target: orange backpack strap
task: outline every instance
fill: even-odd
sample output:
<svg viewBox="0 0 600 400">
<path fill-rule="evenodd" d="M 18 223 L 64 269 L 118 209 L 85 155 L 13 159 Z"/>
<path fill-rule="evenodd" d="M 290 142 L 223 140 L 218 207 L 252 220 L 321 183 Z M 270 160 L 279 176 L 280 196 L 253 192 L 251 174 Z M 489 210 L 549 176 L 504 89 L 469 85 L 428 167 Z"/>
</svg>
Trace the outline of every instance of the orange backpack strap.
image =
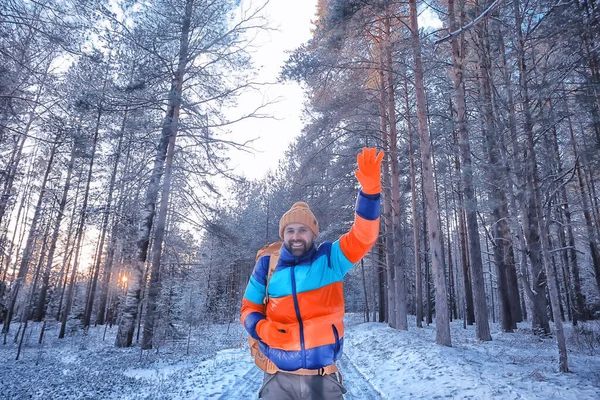
<svg viewBox="0 0 600 400">
<path fill-rule="evenodd" d="M 268 288 L 270 280 L 274 272 L 278 262 L 280 254 L 280 246 L 277 250 L 270 254 L 269 267 L 265 287 L 265 294 L 264 303 L 265 305 L 269 302 Z"/>
<path fill-rule="evenodd" d="M 268 287 L 270 279 L 277 265 L 279 259 L 281 246 L 284 242 L 280 241 L 268 244 L 267 244 L 258 251 L 256 255 L 255 261 L 257 261 L 262 257 L 266 255 L 270 256 L 269 264 L 269 268 L 266 281 L 265 288 L 265 297 L 263 303 L 266 305 L 268 301 Z"/>
</svg>

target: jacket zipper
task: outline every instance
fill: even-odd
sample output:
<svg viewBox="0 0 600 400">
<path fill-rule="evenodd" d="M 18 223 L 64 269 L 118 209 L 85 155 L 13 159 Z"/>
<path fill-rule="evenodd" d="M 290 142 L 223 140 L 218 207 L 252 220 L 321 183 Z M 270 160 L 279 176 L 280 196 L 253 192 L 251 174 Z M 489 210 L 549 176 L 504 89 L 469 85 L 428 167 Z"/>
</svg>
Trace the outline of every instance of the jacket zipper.
<svg viewBox="0 0 600 400">
<path fill-rule="evenodd" d="M 339 351 L 340 347 L 340 343 L 339 334 L 335 324 L 332 324 L 332 327 L 335 340 L 335 351 L 336 353 Z"/>
<path fill-rule="evenodd" d="M 303 322 L 300 313 L 298 301 L 297 297 L 296 286 L 295 273 L 294 275 L 295 266 L 291 266 L 291 270 L 292 292 L 296 314 L 297 318 L 299 322 L 300 338 L 301 349 L 302 359 L 302 368 L 306 368 L 306 356 L 305 347 L 303 326 Z"/>
</svg>

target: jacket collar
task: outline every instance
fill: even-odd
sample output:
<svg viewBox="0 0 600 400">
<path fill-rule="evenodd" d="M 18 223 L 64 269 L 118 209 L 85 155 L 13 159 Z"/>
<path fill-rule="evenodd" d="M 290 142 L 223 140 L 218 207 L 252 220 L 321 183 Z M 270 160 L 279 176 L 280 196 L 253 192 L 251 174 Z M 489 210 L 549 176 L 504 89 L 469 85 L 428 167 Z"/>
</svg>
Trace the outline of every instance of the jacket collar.
<svg viewBox="0 0 600 400">
<path fill-rule="evenodd" d="M 314 242 L 312 246 L 307 252 L 300 256 L 295 256 L 291 253 L 290 253 L 283 243 L 280 252 L 280 259 L 283 265 L 289 266 L 293 266 L 301 264 L 310 264 L 315 257 L 316 256 L 317 248 Z"/>
</svg>

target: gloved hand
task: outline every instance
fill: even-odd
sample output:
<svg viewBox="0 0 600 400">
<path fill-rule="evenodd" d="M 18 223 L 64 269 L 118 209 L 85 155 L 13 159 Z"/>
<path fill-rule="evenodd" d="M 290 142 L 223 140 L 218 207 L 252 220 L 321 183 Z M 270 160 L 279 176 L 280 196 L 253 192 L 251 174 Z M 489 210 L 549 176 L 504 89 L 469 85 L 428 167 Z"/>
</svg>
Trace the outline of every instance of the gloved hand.
<svg viewBox="0 0 600 400">
<path fill-rule="evenodd" d="M 292 335 L 289 329 L 289 327 L 283 324 L 265 319 L 260 321 L 259 322 L 256 327 L 256 332 L 263 342 L 270 346 L 270 347 L 283 349 L 288 348 L 290 343 L 292 340 Z"/>
<path fill-rule="evenodd" d="M 357 156 L 357 160 L 358 168 L 355 172 L 356 177 L 360 184 L 361 184 L 363 193 L 368 194 L 377 194 L 381 192 L 381 177 L 380 166 L 384 155 L 383 151 L 376 155 L 377 150 L 374 148 L 365 148 Z"/>
</svg>

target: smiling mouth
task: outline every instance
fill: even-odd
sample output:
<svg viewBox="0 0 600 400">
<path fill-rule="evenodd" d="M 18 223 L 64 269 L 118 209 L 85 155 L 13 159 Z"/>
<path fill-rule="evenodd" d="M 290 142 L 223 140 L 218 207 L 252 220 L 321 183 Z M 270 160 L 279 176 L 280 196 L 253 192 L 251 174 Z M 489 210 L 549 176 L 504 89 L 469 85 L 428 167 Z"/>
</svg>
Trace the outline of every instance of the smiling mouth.
<svg viewBox="0 0 600 400">
<path fill-rule="evenodd" d="M 304 251 L 306 247 L 306 244 L 303 242 L 294 242 L 290 243 L 290 250 L 294 252 Z"/>
</svg>

